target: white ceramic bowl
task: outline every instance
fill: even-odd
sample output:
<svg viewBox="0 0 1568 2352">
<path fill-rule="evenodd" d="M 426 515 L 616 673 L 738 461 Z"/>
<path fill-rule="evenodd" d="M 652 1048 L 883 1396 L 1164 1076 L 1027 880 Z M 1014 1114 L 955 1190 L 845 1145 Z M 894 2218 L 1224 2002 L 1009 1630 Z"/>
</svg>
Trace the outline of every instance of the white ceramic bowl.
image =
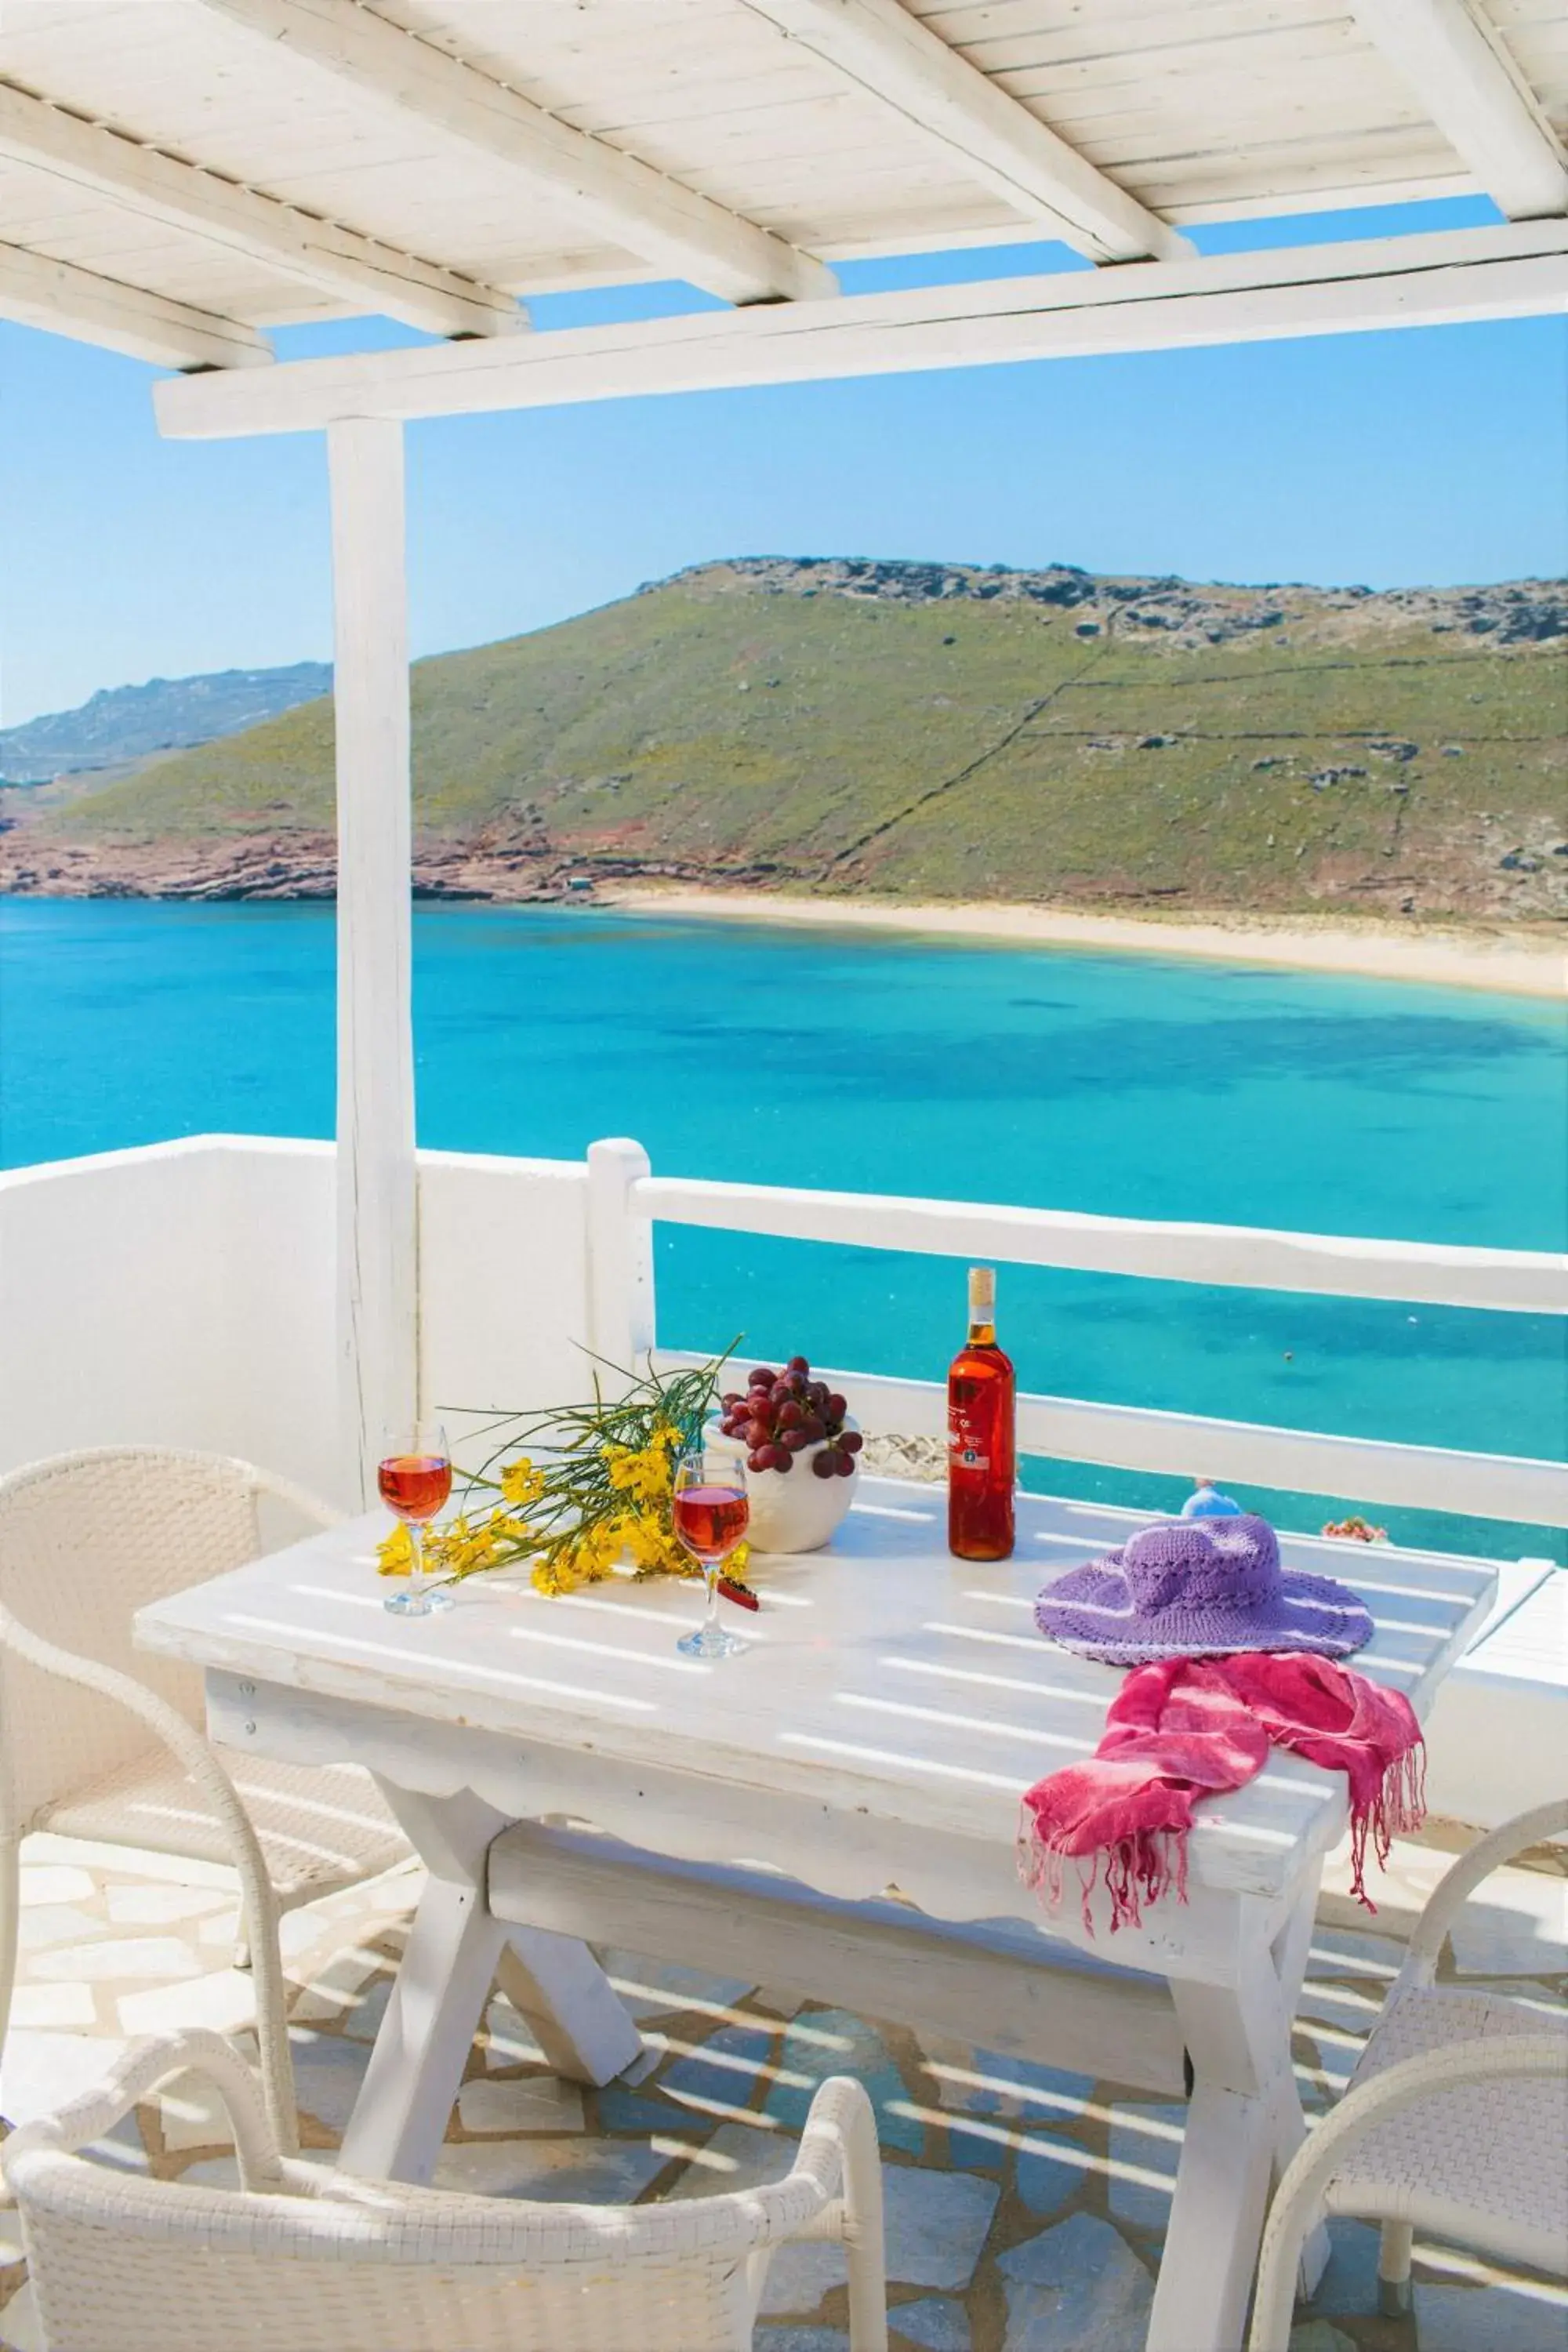
<svg viewBox="0 0 1568 2352">
<path fill-rule="evenodd" d="M 746 1446 L 712 1427 L 704 1434 L 708 1452 L 734 1460 L 743 1478 L 751 1510 L 746 1540 L 760 1553 L 797 1554 L 825 1548 L 847 1513 L 858 1486 L 859 1462 L 857 1456 L 852 1475 L 818 1478 L 811 1467 L 814 1457 L 824 1450 L 826 1440 L 795 1454 L 792 1470 L 753 1472 L 746 1465 Z M 857 1429 L 855 1419 L 847 1416 L 845 1428 Z"/>
</svg>

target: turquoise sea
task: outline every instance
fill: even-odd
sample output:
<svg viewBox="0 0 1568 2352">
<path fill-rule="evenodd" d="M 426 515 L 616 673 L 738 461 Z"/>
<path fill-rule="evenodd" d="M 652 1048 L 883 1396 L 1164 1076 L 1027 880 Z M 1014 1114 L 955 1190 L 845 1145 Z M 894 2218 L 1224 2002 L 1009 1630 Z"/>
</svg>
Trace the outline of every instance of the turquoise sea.
<svg viewBox="0 0 1568 2352">
<path fill-rule="evenodd" d="M 426 908 L 415 922 L 420 1141 L 433 1147 L 577 1157 L 596 1134 L 636 1135 L 663 1172 L 918 1193 L 1390 1237 L 1551 1249 L 1568 1234 L 1568 1044 L 1559 1007 L 1510 997 L 1167 960 L 552 910 Z M 217 1129 L 324 1137 L 331 1129 L 333 940 L 329 908 L 0 900 L 0 1164 L 12 1166 Z M 1003 1269 L 1002 1332 L 1031 1389 L 1423 1443 L 1557 1455 L 1568 1423 L 1563 1328 L 1550 1318 L 1474 1314 Z M 934 1377 L 961 1336 L 963 1267 L 878 1253 L 666 1231 L 659 1242 L 660 1338 L 671 1345 L 720 1346 L 743 1328 L 747 1349 Z M 1543 1553 L 1561 1538 L 1384 1510 L 1396 1537 Z M 1178 1486 L 1037 1465 L 1031 1481 L 1123 1499 L 1170 1502 Z M 1324 1506 L 1255 1496 L 1294 1525 L 1315 1524 Z"/>
</svg>

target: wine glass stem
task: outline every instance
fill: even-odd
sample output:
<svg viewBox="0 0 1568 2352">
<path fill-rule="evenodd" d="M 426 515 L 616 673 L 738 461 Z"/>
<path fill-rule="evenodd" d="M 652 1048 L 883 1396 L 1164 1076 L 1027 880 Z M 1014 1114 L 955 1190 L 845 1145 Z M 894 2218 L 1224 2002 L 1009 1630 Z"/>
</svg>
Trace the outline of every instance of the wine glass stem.
<svg viewBox="0 0 1568 2352">
<path fill-rule="evenodd" d="M 426 1581 L 426 1522 L 415 1520 L 410 1526 L 413 1547 L 413 1563 L 410 1583 L 411 1595 L 416 1599 L 423 1593 Z"/>
<path fill-rule="evenodd" d="M 704 1570 L 707 1586 L 707 1605 L 704 1624 L 704 1632 L 717 1628 L 719 1614 L 719 1591 L 720 1562 L 704 1563 Z"/>
</svg>

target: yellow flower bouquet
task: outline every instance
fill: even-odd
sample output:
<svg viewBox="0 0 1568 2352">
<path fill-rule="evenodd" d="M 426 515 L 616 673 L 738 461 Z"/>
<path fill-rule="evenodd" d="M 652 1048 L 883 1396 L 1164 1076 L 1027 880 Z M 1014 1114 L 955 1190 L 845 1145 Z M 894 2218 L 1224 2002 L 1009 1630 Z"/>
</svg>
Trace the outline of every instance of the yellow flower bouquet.
<svg viewBox="0 0 1568 2352">
<path fill-rule="evenodd" d="M 465 1477 L 458 1516 L 425 1535 L 425 1566 L 431 1576 L 451 1583 L 478 1573 L 528 1566 L 535 1587 L 549 1594 L 564 1592 L 609 1576 L 625 1556 L 639 1579 L 666 1573 L 687 1578 L 702 1572 L 674 1533 L 672 1508 L 673 1469 L 681 1452 L 697 1442 L 714 1401 L 725 1358 L 670 1375 L 626 1376 L 626 1392 L 606 1401 L 595 1381 L 592 1403 L 491 1420 L 484 1431 L 492 1449 L 479 1469 Z M 378 1547 L 382 1574 L 408 1574 L 415 1561 L 408 1528 L 399 1527 Z M 728 1581 L 742 1580 L 748 1550 L 742 1543 L 725 1563 Z"/>
</svg>

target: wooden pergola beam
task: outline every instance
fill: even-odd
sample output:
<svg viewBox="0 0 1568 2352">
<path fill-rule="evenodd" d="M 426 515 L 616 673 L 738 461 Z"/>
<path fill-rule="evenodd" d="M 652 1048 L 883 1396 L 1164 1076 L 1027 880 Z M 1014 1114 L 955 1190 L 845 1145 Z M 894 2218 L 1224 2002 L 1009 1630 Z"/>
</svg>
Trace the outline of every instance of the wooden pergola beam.
<svg viewBox="0 0 1568 2352">
<path fill-rule="evenodd" d="M 847 298 L 832 304 L 705 313 L 535 334 L 505 343 L 472 343 L 289 362 L 264 380 L 215 377 L 154 387 L 159 428 L 169 436 L 200 438 L 319 429 L 339 417 L 377 415 L 408 420 L 635 397 L 1531 316 L 1568 306 L 1568 223 L 1542 222 L 1305 247 L 1271 248 L 1175 264 L 1152 263 Z"/>
<path fill-rule="evenodd" d="M 1552 126 L 1491 26 L 1467 0 L 1352 0 L 1352 12 L 1363 31 L 1405 79 L 1436 124 L 1504 214 L 1514 220 L 1568 214 L 1568 161 Z"/>
<path fill-rule="evenodd" d="M 21 162 L 110 199 L 122 213 L 174 226 L 326 291 L 357 310 L 385 315 L 437 334 L 489 334 L 514 331 L 527 323 L 513 297 L 307 214 L 70 112 L 14 86 L 0 83 L 0 156 Z"/>
<path fill-rule="evenodd" d="M 1089 163 L 1042 121 L 895 0 L 745 0 L 745 5 L 854 85 L 862 95 L 893 113 L 1023 215 L 1097 262 L 1181 257 L 1193 252 L 1189 241 Z"/>
<path fill-rule="evenodd" d="M 275 41 L 365 93 L 490 155 L 551 203 L 576 217 L 610 243 L 662 270 L 737 303 L 802 299 L 834 294 L 838 282 L 822 261 L 633 156 L 562 121 L 526 97 L 352 0 L 202 0 L 202 5 L 250 33 Z"/>
<path fill-rule="evenodd" d="M 252 369 L 272 363 L 273 353 L 268 341 L 252 327 L 87 271 L 75 265 L 14 246 L 0 244 L 0 317 L 174 369 Z"/>
</svg>

